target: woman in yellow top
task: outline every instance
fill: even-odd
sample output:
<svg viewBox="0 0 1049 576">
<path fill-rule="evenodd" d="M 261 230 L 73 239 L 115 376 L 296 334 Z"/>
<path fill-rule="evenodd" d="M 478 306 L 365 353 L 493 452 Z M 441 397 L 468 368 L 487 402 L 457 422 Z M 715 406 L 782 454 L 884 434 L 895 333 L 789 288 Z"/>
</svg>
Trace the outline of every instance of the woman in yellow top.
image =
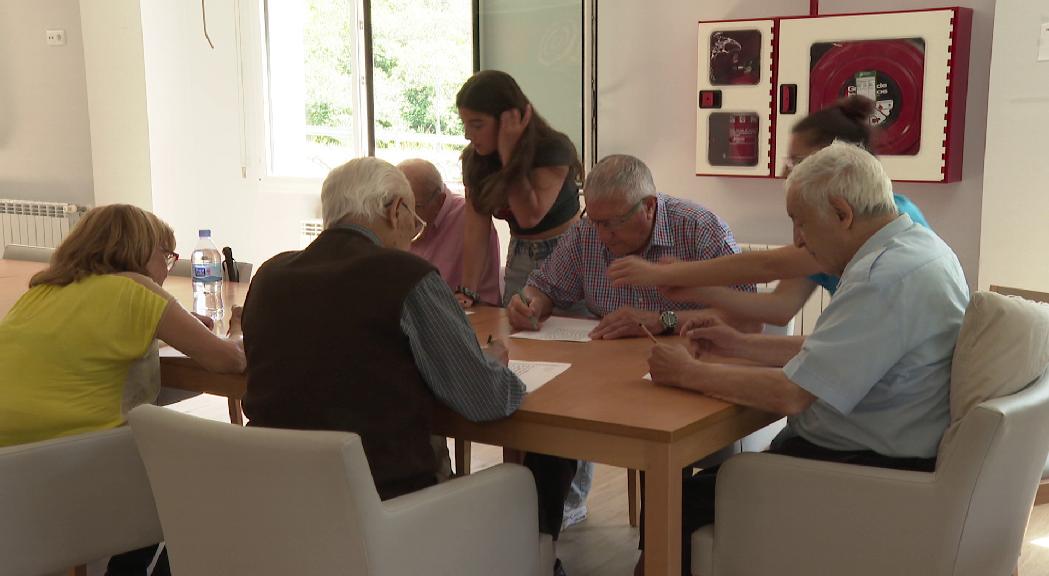
<svg viewBox="0 0 1049 576">
<path fill-rule="evenodd" d="M 157 337 L 199 362 L 206 369 L 218 372 L 241 372 L 246 368 L 237 311 L 233 315 L 229 340 L 218 338 L 160 287 L 177 258 L 173 230 L 154 215 L 130 205 L 110 205 L 89 210 L 55 252 L 49 267 L 32 277 L 29 288 L 0 323 L 0 447 L 117 427 L 124 423 L 129 404 L 150 402 L 156 398 L 134 392 L 143 384 L 128 377 L 135 363 L 158 362 L 155 353 L 147 357 Z M 111 563 L 108 575 L 123 573 Z"/>
</svg>

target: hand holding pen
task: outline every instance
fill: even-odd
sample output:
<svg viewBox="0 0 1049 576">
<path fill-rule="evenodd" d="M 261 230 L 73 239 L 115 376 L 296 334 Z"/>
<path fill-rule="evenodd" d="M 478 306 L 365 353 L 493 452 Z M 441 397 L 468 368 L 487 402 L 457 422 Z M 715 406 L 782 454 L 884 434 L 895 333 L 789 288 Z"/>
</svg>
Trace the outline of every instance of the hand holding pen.
<svg viewBox="0 0 1049 576">
<path fill-rule="evenodd" d="M 518 293 L 513 296 L 508 304 L 507 311 L 509 322 L 515 329 L 522 330 L 530 330 L 534 331 L 539 329 L 539 312 L 534 309 L 535 299 L 530 299 L 522 288 Z"/>
<path fill-rule="evenodd" d="M 507 348 L 503 341 L 499 340 L 494 340 L 490 334 L 487 340 L 486 346 L 482 349 L 484 353 L 504 366 L 507 366 L 509 361 L 509 353 Z"/>
</svg>

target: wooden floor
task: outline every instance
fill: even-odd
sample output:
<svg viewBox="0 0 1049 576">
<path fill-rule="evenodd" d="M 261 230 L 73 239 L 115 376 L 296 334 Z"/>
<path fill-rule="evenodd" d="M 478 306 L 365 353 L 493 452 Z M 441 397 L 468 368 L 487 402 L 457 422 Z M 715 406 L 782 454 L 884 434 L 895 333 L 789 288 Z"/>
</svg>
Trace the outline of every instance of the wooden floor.
<svg viewBox="0 0 1049 576">
<path fill-rule="evenodd" d="M 588 504 L 589 514 L 587 519 L 562 533 L 557 551 L 569 576 L 630 576 L 637 557 L 637 530 L 629 527 L 627 513 L 627 487 L 625 470 L 597 464 L 593 485 Z M 1049 505 L 1042 505 L 1033 510 L 1022 550 L 1019 572 L 1020 576 L 1039 576 L 1049 574 Z M 212 419 L 228 421 L 227 405 L 224 398 L 203 395 L 172 406 L 181 411 Z M 501 462 L 503 453 L 499 448 L 474 444 L 472 456 L 472 468 L 476 471 Z"/>
</svg>

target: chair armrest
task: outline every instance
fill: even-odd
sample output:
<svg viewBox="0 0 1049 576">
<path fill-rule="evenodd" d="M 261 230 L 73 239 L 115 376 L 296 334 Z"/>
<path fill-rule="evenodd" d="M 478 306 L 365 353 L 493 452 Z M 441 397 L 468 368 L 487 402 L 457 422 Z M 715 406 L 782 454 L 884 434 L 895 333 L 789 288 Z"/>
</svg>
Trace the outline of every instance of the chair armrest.
<svg viewBox="0 0 1049 576">
<path fill-rule="evenodd" d="M 713 562 L 716 573 L 793 574 L 877 574 L 898 573 L 901 565 L 907 573 L 933 574 L 929 564 L 940 548 L 938 535 L 944 533 L 944 516 L 937 513 L 936 474 L 896 470 L 810 460 L 771 454 L 744 454 L 731 459 L 720 469 L 717 485 Z"/>
<path fill-rule="evenodd" d="M 538 522 L 536 490 L 533 476 L 527 468 L 512 464 L 502 464 L 468 476 L 462 477 L 384 502 L 385 521 L 378 523 L 380 530 L 369 529 L 366 534 L 369 563 L 378 574 L 535 574 L 538 557 Z"/>
</svg>

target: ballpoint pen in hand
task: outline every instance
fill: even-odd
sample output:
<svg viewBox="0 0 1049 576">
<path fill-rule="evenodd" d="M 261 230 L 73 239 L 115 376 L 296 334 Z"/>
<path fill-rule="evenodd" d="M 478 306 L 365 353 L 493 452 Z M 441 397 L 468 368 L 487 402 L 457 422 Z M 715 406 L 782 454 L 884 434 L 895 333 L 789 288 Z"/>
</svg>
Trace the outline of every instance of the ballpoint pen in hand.
<svg viewBox="0 0 1049 576">
<path fill-rule="evenodd" d="M 531 301 L 527 296 L 523 287 L 519 291 L 519 295 L 522 301 L 526 306 L 530 307 Z M 530 315 L 529 317 L 531 321 L 533 330 L 538 330 L 538 320 L 534 315 Z"/>
</svg>

